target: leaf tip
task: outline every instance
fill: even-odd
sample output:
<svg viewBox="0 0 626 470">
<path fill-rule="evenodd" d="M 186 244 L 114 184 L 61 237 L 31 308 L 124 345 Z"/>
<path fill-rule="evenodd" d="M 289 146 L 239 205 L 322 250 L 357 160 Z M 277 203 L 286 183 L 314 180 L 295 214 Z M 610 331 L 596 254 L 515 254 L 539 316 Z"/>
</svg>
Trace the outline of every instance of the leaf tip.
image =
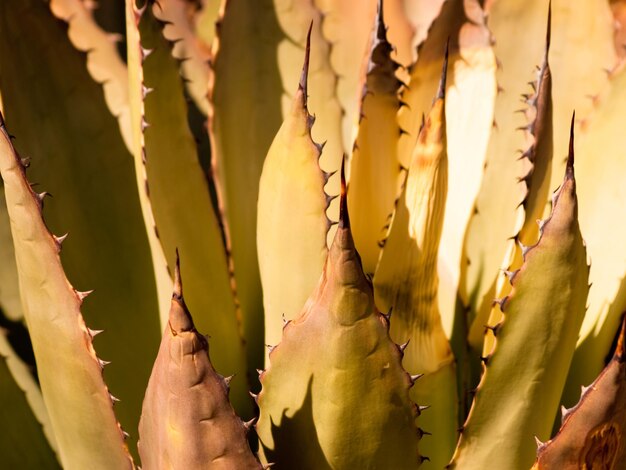
<svg viewBox="0 0 626 470">
<path fill-rule="evenodd" d="M 566 167 L 566 173 L 565 178 L 572 180 L 574 179 L 574 140 L 575 110 L 572 115 L 570 129 L 569 147 L 567 160 Z"/>
<path fill-rule="evenodd" d="M 344 155 L 342 159 L 340 174 L 341 178 L 340 201 L 339 228 L 350 228 L 350 221 L 348 212 L 347 201 L 347 189 L 345 173 L 345 164 L 346 156 Z"/>
<path fill-rule="evenodd" d="M 449 53 L 450 37 L 448 36 L 446 43 L 444 55 L 444 59 L 443 63 L 441 76 L 438 89 L 437 94 L 435 99 L 445 99 L 445 92 L 447 76 L 448 65 Z"/>
<path fill-rule="evenodd" d="M 306 107 L 308 91 L 308 75 L 310 58 L 311 38 L 313 23 L 311 20 L 307 34 L 305 50 L 305 55 L 304 60 L 299 86 L 303 93 L 304 106 Z"/>
</svg>

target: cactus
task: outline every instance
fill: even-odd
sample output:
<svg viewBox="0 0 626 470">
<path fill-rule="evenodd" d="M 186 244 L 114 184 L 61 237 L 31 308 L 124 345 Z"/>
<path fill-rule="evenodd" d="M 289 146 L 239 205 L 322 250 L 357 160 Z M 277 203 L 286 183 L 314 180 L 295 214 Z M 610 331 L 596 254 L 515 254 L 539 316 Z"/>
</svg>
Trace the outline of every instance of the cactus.
<svg viewBox="0 0 626 470">
<path fill-rule="evenodd" d="M 565 0 L 366 0 L 357 4 L 343 0 L 131 0 L 101 4 L 84 0 L 6 0 L 0 3 L 0 166 L 3 194 L 0 206 L 0 452 L 6 468 L 285 469 L 502 469 L 621 468 L 624 464 L 624 366 L 626 291 L 624 148 L 621 127 L 626 117 L 626 75 L 622 1 L 594 0 L 575 5 Z"/>
</svg>

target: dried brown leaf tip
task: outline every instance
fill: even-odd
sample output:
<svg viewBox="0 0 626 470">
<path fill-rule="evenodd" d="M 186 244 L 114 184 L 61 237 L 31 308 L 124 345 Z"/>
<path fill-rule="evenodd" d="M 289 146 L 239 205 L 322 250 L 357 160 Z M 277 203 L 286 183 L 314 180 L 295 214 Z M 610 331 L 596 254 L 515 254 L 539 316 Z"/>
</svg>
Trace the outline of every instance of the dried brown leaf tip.
<svg viewBox="0 0 626 470">
<path fill-rule="evenodd" d="M 157 469 L 167 467 L 167 463 L 175 462 L 181 468 L 189 469 L 212 468 L 219 460 L 221 468 L 258 469 L 263 468 L 248 446 L 247 434 L 252 424 L 243 422 L 235 413 L 228 400 L 229 385 L 227 380 L 215 371 L 208 355 L 208 340 L 197 331 L 184 300 L 179 258 L 177 253 L 174 288 L 169 319 L 153 369 L 144 400 L 139 430 L 140 438 L 138 446 L 144 469 Z"/>
</svg>

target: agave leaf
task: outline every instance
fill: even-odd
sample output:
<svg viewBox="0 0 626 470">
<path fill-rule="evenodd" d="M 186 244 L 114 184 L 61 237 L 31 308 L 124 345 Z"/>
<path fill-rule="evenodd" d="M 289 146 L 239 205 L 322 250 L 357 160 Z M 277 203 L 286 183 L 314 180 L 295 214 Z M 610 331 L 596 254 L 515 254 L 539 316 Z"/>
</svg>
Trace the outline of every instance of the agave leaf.
<svg viewBox="0 0 626 470">
<path fill-rule="evenodd" d="M 3 183 L 0 181 L 0 214 L 0 307 L 6 316 L 13 321 L 19 321 L 23 316 L 23 311 L 19 294 L 19 288 L 13 243 L 10 228 L 10 222 L 4 197 Z"/>
<path fill-rule="evenodd" d="M 235 273 L 239 300 L 241 304 L 244 337 L 247 343 L 247 356 L 251 369 L 262 366 L 264 355 L 262 339 L 263 321 L 262 300 L 255 239 L 256 213 L 259 180 L 265 156 L 282 121 L 281 108 L 282 86 L 275 56 L 277 47 L 284 36 L 277 22 L 271 0 L 246 1 L 242 0 L 223 0 L 217 25 L 217 34 L 213 46 L 213 57 L 209 88 L 209 132 L 211 140 L 212 167 L 226 240 L 237 269 Z"/>
<path fill-rule="evenodd" d="M 60 461 L 65 468 L 133 468 L 132 460 L 124 442 L 124 436 L 113 412 L 113 402 L 102 376 L 103 362 L 96 357 L 92 342 L 92 333 L 85 325 L 80 308 L 86 294 L 76 291 L 65 276 L 59 257 L 60 243 L 48 230 L 43 221 L 41 210 L 43 197 L 33 191 L 25 177 L 24 169 L 3 122 L 0 118 L 0 172 L 4 181 L 5 194 L 15 248 L 21 293 L 25 315 L 32 341 L 44 398 L 58 445 Z M 77 438 L 81 443 L 80 447 L 75 445 Z M 69 400 L 73 406 L 66 406 Z"/>
<path fill-rule="evenodd" d="M 20 136 L 20 155 L 34 159 L 28 174 L 33 181 L 40 182 L 57 198 L 46 209 L 46 220 L 57 235 L 70 234 L 71 242 L 62 254 L 65 270 L 81 290 L 96 288 L 97 292 L 83 308 L 86 320 L 92 328 L 115 332 L 96 339 L 99 355 L 115 364 L 105 371 L 106 380 L 112 391 L 123 400 L 115 408 L 123 427 L 132 433 L 138 422 L 141 405 L 141 394 L 148 381 L 152 350 L 157 347 L 160 336 L 160 325 L 154 314 L 157 308 L 155 284 L 148 242 L 142 221 L 131 157 L 121 137 L 116 120 L 108 112 L 101 87 L 92 80 L 85 67 L 85 54 L 76 50 L 67 38 L 67 27 L 50 13 L 48 5 L 37 0 L 2 2 L 0 9 L 0 82 L 6 114 L 16 135 Z"/>
<path fill-rule="evenodd" d="M 53 14 L 68 24 L 68 36 L 73 45 L 79 50 L 87 53 L 87 69 L 94 80 L 102 86 L 106 103 L 111 113 L 117 118 L 121 134 L 129 151 L 133 152 L 133 138 L 129 97 L 128 73 L 127 68 L 118 53 L 116 46 L 121 39 L 115 34 L 108 33 L 99 27 L 94 18 L 93 12 L 86 3 L 78 0 L 52 0 L 49 5 Z M 152 229 L 153 223 L 149 223 L 152 219 L 150 203 L 142 191 L 144 178 L 141 171 L 136 171 L 138 178 L 139 195 L 143 215 L 146 222 L 147 234 L 151 250 L 159 300 L 160 317 L 167 319 L 169 296 L 171 289 L 171 280 L 168 274 L 164 256 L 156 235 Z"/>
<path fill-rule="evenodd" d="M 353 236 L 366 273 L 373 273 L 378 262 L 381 243 L 387 232 L 384 227 L 392 213 L 403 179 L 397 152 L 400 130 L 396 117 L 400 104 L 398 92 L 402 83 L 395 77 L 395 72 L 399 65 L 391 58 L 393 48 L 387 40 L 386 27 L 383 16 L 383 11 L 380 7 L 378 12 L 376 37 L 372 45 L 370 61 L 361 104 L 361 115 L 358 134 L 350 163 L 350 197 L 348 201 L 351 216 Z"/>
<path fill-rule="evenodd" d="M 210 49 L 203 45 L 196 35 L 194 19 L 196 6 L 191 2 L 183 0 L 160 0 L 156 6 L 155 15 L 162 21 L 166 22 L 163 33 L 166 38 L 175 43 L 172 50 L 173 56 L 181 61 L 182 74 L 187 80 L 186 87 L 191 97 L 200 111 L 206 116 L 208 112 L 209 105 L 207 96 L 208 92 Z"/>
<path fill-rule="evenodd" d="M 236 269 L 235 274 L 243 315 L 243 328 L 248 347 L 249 361 L 260 367 L 263 357 L 262 336 L 257 333 L 263 329 L 262 298 L 254 230 L 249 227 L 256 225 L 259 182 L 264 159 L 284 117 L 289 116 L 291 99 L 284 90 L 298 81 L 301 59 L 305 46 L 307 29 L 313 19 L 311 70 L 308 81 L 311 97 L 308 104 L 318 118 L 318 124 L 313 130 L 313 138 L 318 142 L 327 142 L 321 165 L 328 171 L 338 170 L 341 157 L 340 117 L 341 111 L 334 96 L 335 77 L 328 63 L 329 46 L 321 37 L 319 16 L 308 0 L 273 2 L 269 0 L 250 2 L 239 0 L 227 0 L 224 5 L 219 23 L 219 33 L 213 49 L 213 73 L 210 95 L 212 107 L 209 123 L 214 161 L 213 171 L 217 182 L 218 196 Z M 337 194 L 338 183 L 333 179 L 330 194 Z M 247 129 L 243 136 L 240 129 Z"/>
<path fill-rule="evenodd" d="M 408 172 L 406 186 L 399 200 L 374 278 L 376 304 L 384 311 L 392 311 L 391 338 L 399 343 L 410 342 L 405 350 L 403 366 L 412 373 L 424 374 L 411 390 L 411 397 L 416 403 L 431 406 L 419 419 L 420 427 L 433 435 L 428 440 L 428 456 L 434 468 L 442 468 L 448 463 L 453 452 L 457 436 L 457 411 L 456 374 L 453 354 L 441 324 L 437 299 L 437 257 L 445 207 L 447 186 L 446 120 L 444 92 L 447 61 L 444 68 L 437 96 L 420 134 Z"/>
<path fill-rule="evenodd" d="M 592 384 L 588 387 L 584 387 L 578 404 L 571 409 L 562 408 L 563 422 L 560 430 L 554 438 L 543 444 L 539 444 L 536 462 L 532 470 L 573 470 L 583 468 L 619 469 L 626 467 L 626 447 L 624 443 L 623 430 L 626 426 L 626 350 L 626 322 L 623 322 L 619 336 L 618 344 L 612 359 Z"/>
<path fill-rule="evenodd" d="M 483 325 L 488 317 L 496 290 L 496 274 L 500 268 L 507 269 L 510 258 L 505 256 L 511 245 L 511 239 L 519 230 L 523 221 L 522 202 L 525 196 L 525 185 L 520 182 L 526 172 L 525 161 L 516 161 L 519 149 L 527 149 L 530 143 L 528 134 L 517 129 L 524 129 L 527 123 L 523 114 L 512 112 L 520 107 L 519 100 L 529 93 L 527 82 L 532 80 L 532 69 L 543 55 L 543 46 L 535 39 L 543 36 L 548 6 L 546 0 L 488 2 L 489 26 L 495 40 L 494 48 L 496 56 L 502 64 L 497 77 L 500 92 L 497 96 L 494 121 L 496 126 L 489 141 L 485 171 L 482 184 L 476 203 L 476 211 L 469 221 L 464 248 L 468 256 L 462 266 L 461 294 L 464 302 L 469 308 L 468 324 Z M 595 0 L 576 5 L 566 0 L 553 0 L 552 5 L 552 32 L 550 62 L 553 80 L 560 85 L 555 88 L 553 95 L 554 160 L 550 188 L 558 185 L 567 148 L 566 132 L 572 109 L 576 109 L 579 116 L 584 116 L 590 110 L 591 102 L 586 96 L 595 93 L 607 78 L 603 68 L 614 63 L 609 13 L 607 2 Z M 469 338 L 473 348 L 480 350 L 482 346 L 480 336 L 473 335 Z M 574 61 L 570 60 L 573 55 L 578 58 Z"/>
<path fill-rule="evenodd" d="M 614 215 L 626 212 L 626 192 L 621 175 L 626 171 L 626 150 L 623 144 L 623 130 L 620 124 L 626 117 L 626 69 L 612 76 L 611 87 L 578 139 L 577 150 L 581 157 L 578 163 L 580 169 L 579 192 L 581 196 L 580 221 L 591 260 L 589 308 L 581 329 L 579 343 L 569 375 L 563 402 L 568 407 L 577 402 L 579 386 L 589 384 L 603 368 L 615 334 L 619 326 L 621 314 L 626 308 L 626 300 L 623 293 L 626 270 L 626 247 L 623 242 L 626 232 L 626 224 Z"/>
<path fill-rule="evenodd" d="M 198 333 L 184 300 L 180 268 L 176 258 L 174 290 L 169 318 L 145 395 L 139 429 L 140 439 L 138 446 L 143 466 L 150 469 L 171 468 L 200 469 L 205 468 L 262 469 L 261 465 L 251 452 L 246 438 L 250 425 L 242 421 L 235 413 L 228 400 L 230 378 L 226 379 L 216 372 L 209 357 L 207 338 Z"/>
<path fill-rule="evenodd" d="M 307 47 L 302 77 L 292 104 L 292 110 L 281 127 L 266 157 L 259 186 L 257 236 L 259 264 L 263 289 L 263 299 L 265 311 L 265 343 L 273 345 L 280 341 L 284 317 L 293 318 L 300 312 L 321 274 L 327 254 L 326 239 L 329 223 L 326 213 L 328 199 L 323 189 L 328 177 L 318 166 L 322 148 L 311 139 L 312 116 L 308 113 L 307 104 L 308 73 L 310 48 Z"/>
<path fill-rule="evenodd" d="M 258 397 L 260 416 L 257 428 L 266 460 L 275 463 L 275 468 L 322 469 L 384 468 L 404 469 L 415 468 L 421 460 L 417 450 L 418 434 L 414 419 L 417 408 L 409 399 L 410 378 L 401 365 L 401 349 L 389 339 L 387 319 L 376 309 L 371 285 L 363 273 L 350 231 L 344 185 L 342 193 L 340 221 L 319 283 L 299 316 L 284 327 L 282 342 L 270 352 L 270 367 L 260 375 L 262 389 Z"/>
<path fill-rule="evenodd" d="M 450 337 L 455 320 L 455 290 L 460 276 L 459 269 L 465 228 L 472 211 L 472 204 L 479 187 L 483 170 L 487 142 L 493 119 L 492 110 L 496 92 L 495 75 L 495 60 L 480 6 L 473 0 L 449 0 L 442 5 L 440 14 L 433 23 L 424 42 L 419 46 L 417 62 L 411 69 L 409 86 L 403 92 L 402 99 L 408 106 L 400 108 L 398 120 L 405 133 L 399 143 L 400 161 L 408 167 L 419 129 L 422 113 L 430 109 L 432 97 L 436 91 L 443 59 L 442 53 L 448 40 L 450 44 L 450 72 L 448 97 L 446 104 L 448 143 L 448 157 L 450 161 L 449 190 L 441 242 L 439 276 L 450 284 L 450 288 L 442 291 L 439 299 L 444 328 Z M 465 347 L 464 334 L 455 334 L 455 352 L 460 353 Z"/>
<path fill-rule="evenodd" d="M 49 424 L 49 419 L 46 412 L 39 389 L 26 367 L 11 348 L 4 334 L 0 330 L 0 428 L 2 432 L 0 439 L 0 452 L 3 457 L 3 464 L 10 468 L 32 468 L 61 469 L 51 443 L 56 445 L 50 429 L 45 429 Z"/>
<path fill-rule="evenodd" d="M 515 238 L 516 243 L 511 247 L 511 260 L 507 270 L 509 276 L 522 266 L 523 262 L 522 250 L 521 246 L 530 246 L 538 242 L 539 230 L 537 220 L 542 218 L 545 206 L 548 200 L 552 158 L 553 158 L 552 81 L 548 58 L 550 39 L 550 25 L 551 21 L 549 12 L 545 52 L 543 62 L 533 86 L 536 91 L 529 99 L 529 107 L 524 111 L 528 120 L 527 129 L 531 136 L 533 142 L 522 154 L 520 158 L 525 160 L 528 169 L 523 179 L 526 189 L 526 195 L 522 203 L 524 210 L 524 223 Z M 474 345 L 480 344 L 484 331 L 484 322 L 480 325 L 481 318 L 476 318 L 469 331 L 470 343 Z M 494 337 L 491 333 L 484 336 L 483 354 L 487 354 L 493 349 Z M 488 323 L 492 325 L 499 323 L 502 318 L 500 309 L 492 308 Z M 511 283 L 501 282 L 498 288 L 498 298 L 503 298 L 510 293 Z M 499 279 L 503 281 L 505 276 Z"/>
<path fill-rule="evenodd" d="M 571 146 L 565 176 L 562 184 L 555 194 L 552 213 L 542 224 L 539 242 L 524 252 L 524 264 L 512 280 L 512 294 L 500 302 L 505 318 L 500 324 L 490 326 L 497 335 L 494 350 L 483 359 L 486 366 L 476 391 L 474 401 L 449 468 L 477 469 L 492 468 L 529 468 L 535 457 L 534 435 L 543 440 L 549 436 L 576 342 L 578 331 L 584 315 L 588 289 L 588 267 L 586 263 L 586 253 L 577 220 L 578 209 L 573 164 L 573 122 L 572 118 Z"/>
<path fill-rule="evenodd" d="M 171 53 L 170 46 L 162 34 L 162 27 L 153 15 L 151 3 L 140 11 L 131 6 L 133 11 L 129 25 L 129 59 L 141 62 L 141 68 L 136 62 L 129 67 L 142 72 L 134 77 L 146 89 L 151 90 L 143 98 L 143 115 L 139 112 L 139 123 L 143 129 L 143 148 L 138 149 L 140 158 L 145 158 L 147 185 L 159 236 L 170 267 L 175 265 L 174 253 L 177 247 L 189 258 L 187 268 L 190 274 L 187 286 L 187 299 L 191 307 L 204 313 L 196 318 L 199 327 L 214 338 L 216 367 L 228 373 L 244 374 L 246 370 L 245 356 L 233 291 L 231 287 L 226 255 L 218 222 L 210 197 L 208 183 L 198 160 L 196 146 L 186 120 L 187 110 L 177 64 Z M 233 402 L 241 413 L 249 413 L 251 404 L 248 399 L 245 380 L 233 382 Z M 141 44 L 131 44 L 132 33 L 139 26 Z"/>
</svg>

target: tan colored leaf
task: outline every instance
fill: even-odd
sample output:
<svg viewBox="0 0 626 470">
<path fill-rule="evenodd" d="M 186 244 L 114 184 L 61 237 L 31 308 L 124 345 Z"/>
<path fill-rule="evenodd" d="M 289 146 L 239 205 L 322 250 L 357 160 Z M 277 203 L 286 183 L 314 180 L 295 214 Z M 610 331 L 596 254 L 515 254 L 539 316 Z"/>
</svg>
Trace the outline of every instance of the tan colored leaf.
<svg viewBox="0 0 626 470">
<path fill-rule="evenodd" d="M 215 371 L 208 353 L 209 346 L 207 338 L 198 332 L 184 300 L 180 268 L 177 257 L 174 288 L 168 321 L 145 395 L 139 427 L 140 438 L 138 446 L 144 468 L 152 470 L 176 468 L 187 469 L 261 469 L 262 467 L 250 450 L 246 436 L 252 423 L 244 423 L 235 413 L 228 400 L 229 384 L 232 377 L 224 378 Z"/>
<path fill-rule="evenodd" d="M 612 359 L 592 384 L 583 388 L 579 402 L 572 409 L 562 408 L 563 418 L 562 426 L 554 438 L 538 446 L 537 457 L 533 470 L 564 470 L 595 469 L 617 470 L 626 466 L 626 446 L 624 440 L 624 430 L 626 426 L 626 322 L 623 322 L 619 336 L 618 344 Z"/>
</svg>

